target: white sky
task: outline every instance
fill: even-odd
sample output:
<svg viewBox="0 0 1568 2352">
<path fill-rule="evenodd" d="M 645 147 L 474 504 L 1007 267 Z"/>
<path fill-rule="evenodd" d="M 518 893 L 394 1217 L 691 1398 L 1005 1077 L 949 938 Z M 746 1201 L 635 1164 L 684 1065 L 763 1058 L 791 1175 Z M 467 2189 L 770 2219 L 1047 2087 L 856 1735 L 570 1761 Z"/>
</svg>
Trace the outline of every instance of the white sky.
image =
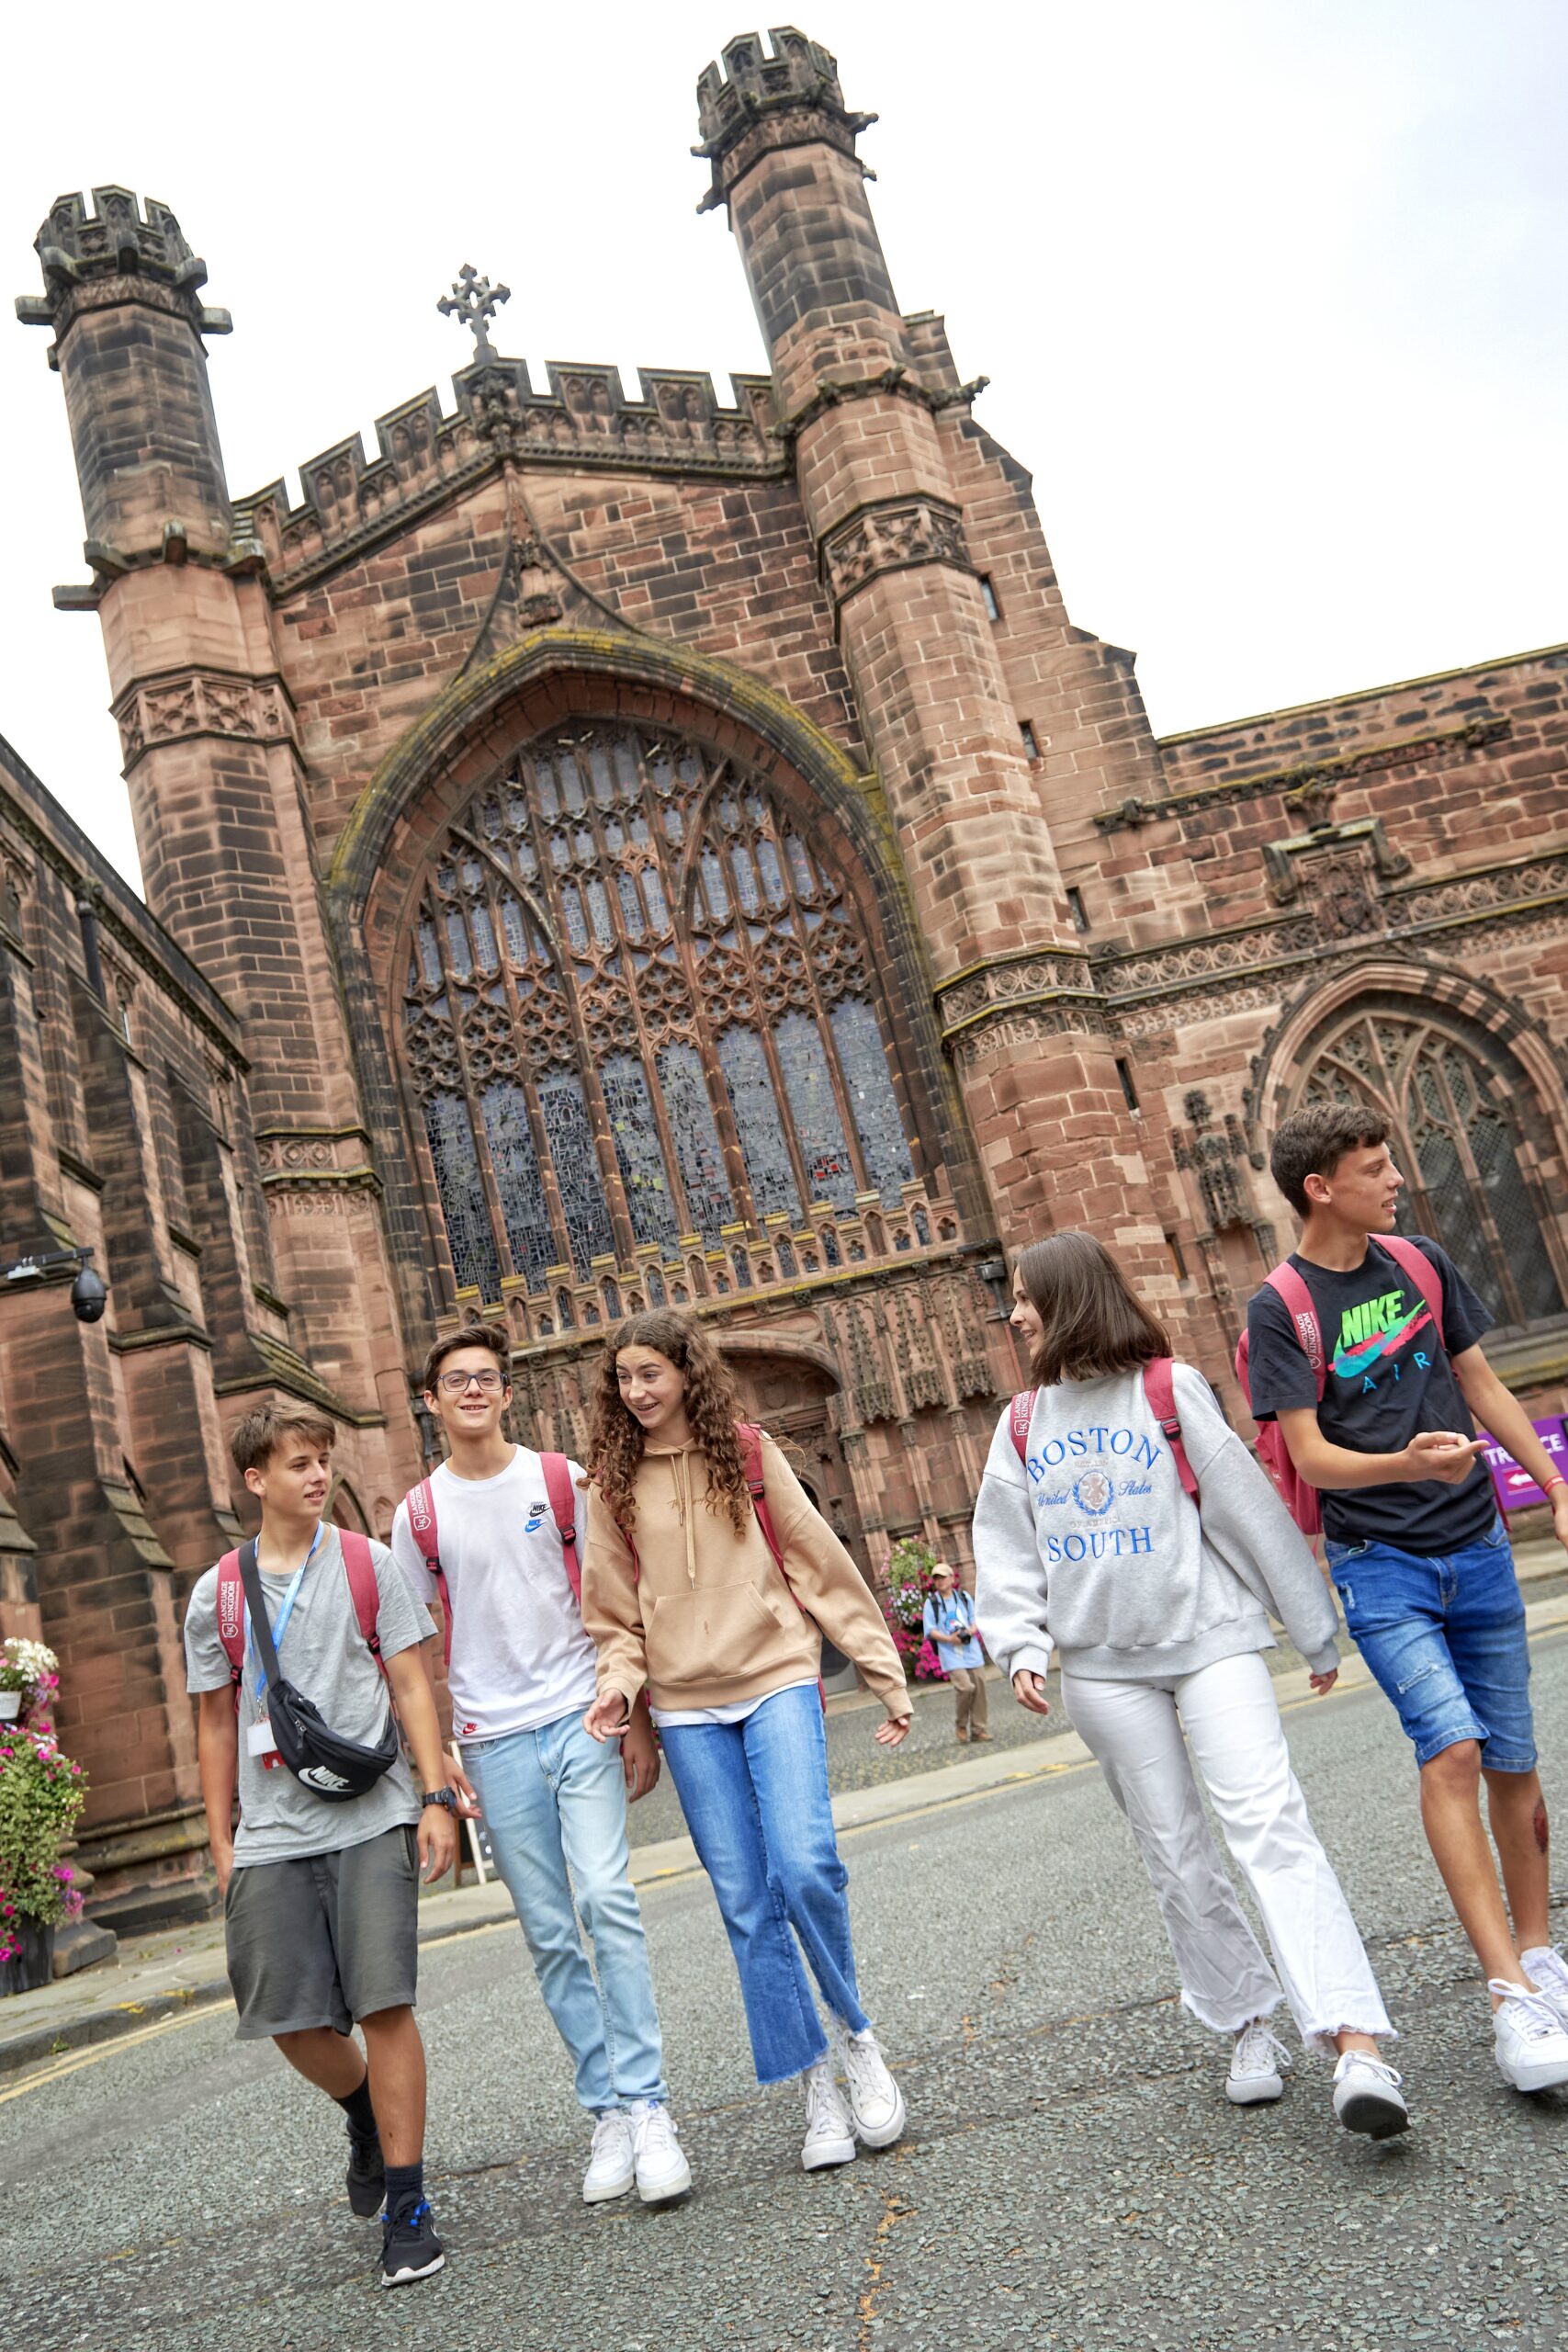
<svg viewBox="0 0 1568 2352">
<path fill-rule="evenodd" d="M 861 144 L 900 304 L 945 311 L 960 370 L 993 378 L 978 413 L 1028 467 L 1074 618 L 1140 653 L 1139 676 L 1160 732 L 1568 638 L 1568 470 L 1562 464 L 1568 368 L 1568 12 L 1558 0 L 1063 0 L 961 11 L 919 0 L 810 0 L 803 28 L 837 53 L 848 102 L 883 116 Z M 473 0 L 460 11 L 276 0 L 265 11 L 167 1 L 152 13 L 81 0 L 65 19 L 34 9 L 0 43 L 9 107 L 0 164 L 0 232 L 14 292 L 40 290 L 31 236 L 58 192 L 115 180 L 169 203 L 211 271 L 205 299 L 233 311 L 236 334 L 209 346 L 231 491 L 257 488 L 434 381 L 446 405 L 468 339 L 434 306 L 463 260 L 513 288 L 495 339 L 542 373 L 548 357 L 673 367 L 755 369 L 766 364 L 723 215 L 696 219 L 694 78 L 728 37 L 762 27 L 707 0 L 560 10 Z M 51 583 L 85 578 L 80 510 L 59 382 L 44 366 L 45 334 L 0 322 L 0 419 L 11 460 L 0 481 L 0 729 L 121 867 L 137 874 L 96 620 L 51 611 Z"/>
</svg>

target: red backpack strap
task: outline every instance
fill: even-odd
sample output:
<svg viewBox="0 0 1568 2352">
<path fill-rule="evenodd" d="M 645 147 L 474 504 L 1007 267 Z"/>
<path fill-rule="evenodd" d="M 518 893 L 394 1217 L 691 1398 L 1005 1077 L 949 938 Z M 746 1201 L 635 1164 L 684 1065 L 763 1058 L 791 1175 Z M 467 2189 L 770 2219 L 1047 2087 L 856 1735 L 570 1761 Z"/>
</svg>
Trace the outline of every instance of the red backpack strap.
<svg viewBox="0 0 1568 2352">
<path fill-rule="evenodd" d="M 581 1595 L 581 1575 L 578 1551 L 576 1518 L 576 1495 L 568 1457 L 561 1453 L 541 1453 L 540 1459 L 549 1505 L 560 1537 L 565 1570 L 580 1609 Z"/>
<path fill-rule="evenodd" d="M 1145 1363 L 1141 1374 L 1145 1398 L 1169 1445 L 1183 1491 L 1196 1502 L 1199 1495 L 1198 1483 L 1186 1451 L 1174 1393 L 1174 1361 L 1169 1358 L 1157 1358 Z"/>
<path fill-rule="evenodd" d="M 355 1530 L 338 1529 L 344 1566 L 360 1632 L 383 1675 L 386 1671 L 378 1630 L 379 1592 L 368 1538 Z"/>
<path fill-rule="evenodd" d="M 784 1568 L 783 1547 L 773 1525 L 766 1498 L 761 1450 L 762 1430 L 758 1426 L 742 1422 L 736 1425 L 741 1450 L 743 1472 L 760 1528 L 781 1575 L 797 1607 L 806 1613 Z M 819 1674 L 818 1680 L 818 1698 L 826 1713 L 826 1686 Z"/>
<path fill-rule="evenodd" d="M 1386 1251 L 1420 1292 L 1432 1316 L 1439 1342 L 1445 1347 L 1443 1287 L 1438 1271 L 1423 1250 L 1408 1238 L 1391 1233 L 1376 1237 L 1379 1245 Z"/>
<path fill-rule="evenodd" d="M 239 1564 L 238 1549 L 224 1555 L 219 1564 L 216 1600 L 217 1630 L 220 1643 L 229 1661 L 236 1707 L 238 1707 L 243 1675 L 244 1638 L 244 1596 Z"/>
<path fill-rule="evenodd" d="M 1010 1403 L 1009 1428 L 1012 1443 L 1021 1462 L 1027 1462 L 1027 1440 L 1038 1391 L 1033 1388 L 1017 1393 Z"/>
<path fill-rule="evenodd" d="M 773 1526 L 766 1498 L 762 1466 L 761 1430 L 757 1425 L 737 1423 L 737 1434 L 740 1443 L 743 1472 L 759 1525 L 774 1560 L 783 1575 L 783 1548 Z"/>
<path fill-rule="evenodd" d="M 436 1585 L 443 1611 L 444 1661 L 449 1669 L 452 1640 L 452 1608 L 447 1580 L 439 1556 L 436 1510 L 432 1482 L 428 1477 L 411 1489 L 404 1499 L 411 1533 Z"/>
<path fill-rule="evenodd" d="M 1286 1307 L 1298 1340 L 1307 1357 L 1314 1377 L 1319 1400 L 1324 1396 L 1326 1366 L 1322 1333 L 1308 1285 L 1295 1268 L 1282 1261 L 1265 1278 Z"/>
</svg>

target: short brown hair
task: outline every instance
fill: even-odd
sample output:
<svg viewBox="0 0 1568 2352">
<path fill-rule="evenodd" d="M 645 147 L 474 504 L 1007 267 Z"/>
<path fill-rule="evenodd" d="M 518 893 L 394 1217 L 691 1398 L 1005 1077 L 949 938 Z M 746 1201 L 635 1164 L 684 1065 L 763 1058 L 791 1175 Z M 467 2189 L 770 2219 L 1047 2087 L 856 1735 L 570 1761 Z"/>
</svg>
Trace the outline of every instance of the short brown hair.
<svg viewBox="0 0 1568 2352">
<path fill-rule="evenodd" d="M 1032 1357 L 1031 1373 L 1037 1385 L 1105 1377 L 1169 1354 L 1168 1333 L 1132 1290 L 1116 1261 L 1095 1236 L 1082 1230 L 1065 1230 L 1025 1247 L 1017 1261 L 1017 1275 L 1041 1319 L 1042 1334 Z"/>
<path fill-rule="evenodd" d="M 1387 1120 L 1370 1106 L 1359 1103 L 1328 1102 L 1311 1105 L 1290 1115 L 1276 1131 L 1270 1148 L 1270 1171 L 1276 1184 L 1297 1215 L 1304 1219 L 1312 1207 L 1303 1185 L 1309 1173 L 1331 1179 L 1344 1156 L 1354 1149 L 1380 1145 L 1387 1140 Z"/>
<path fill-rule="evenodd" d="M 503 1385 L 511 1386 L 510 1361 L 511 1348 L 506 1332 L 500 1326 L 475 1321 L 435 1341 L 427 1352 L 422 1377 L 422 1387 L 425 1394 L 434 1393 L 441 1365 L 448 1355 L 466 1348 L 481 1348 L 493 1355 L 502 1373 Z"/>
<path fill-rule="evenodd" d="M 268 1403 L 250 1409 L 238 1422 L 230 1439 L 231 1457 L 242 1478 L 250 1468 L 265 1469 L 276 1449 L 291 1439 L 302 1439 L 312 1444 L 330 1448 L 335 1443 L 336 1427 L 329 1418 L 303 1405 Z"/>
</svg>

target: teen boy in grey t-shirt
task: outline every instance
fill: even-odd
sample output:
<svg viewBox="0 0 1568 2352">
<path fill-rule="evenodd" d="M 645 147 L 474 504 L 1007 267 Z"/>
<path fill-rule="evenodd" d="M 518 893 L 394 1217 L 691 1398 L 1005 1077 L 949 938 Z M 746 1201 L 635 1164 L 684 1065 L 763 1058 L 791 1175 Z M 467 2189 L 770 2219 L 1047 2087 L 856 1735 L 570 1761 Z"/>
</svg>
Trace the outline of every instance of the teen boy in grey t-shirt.
<svg viewBox="0 0 1568 2352">
<path fill-rule="evenodd" d="M 344 2107 L 350 2134 L 349 2198 L 355 2211 L 372 2216 L 386 2198 L 381 2282 L 389 2286 L 431 2275 L 446 2259 L 423 2195 L 424 2057 L 414 2016 L 420 1864 L 433 1879 L 452 1866 L 456 1832 L 437 1720 L 420 1646 L 434 1628 L 383 1546 L 371 1544 L 384 1680 L 357 1619 L 338 1532 L 322 1520 L 331 1481 L 333 1423 L 305 1409 L 265 1405 L 246 1415 L 232 1433 L 232 1458 L 263 1512 L 256 1562 L 283 1675 L 315 1705 L 334 1734 L 369 1747 L 385 1733 L 389 1689 L 426 1792 L 421 1804 L 402 1754 L 365 1795 L 334 1803 L 313 1793 L 283 1766 L 268 1730 L 266 1689 L 254 1641 L 247 1645 L 236 1710 L 231 1665 L 218 1634 L 218 1566 L 194 1587 L 185 1625 L 188 1689 L 199 1698 L 198 1754 L 211 1850 L 225 1909 L 227 1960 L 243 2039 L 271 2038 L 291 2064 Z M 351 2036 L 356 2023 L 365 2036 L 365 2058 Z M 237 1784 L 242 1819 L 231 1827 Z"/>
</svg>

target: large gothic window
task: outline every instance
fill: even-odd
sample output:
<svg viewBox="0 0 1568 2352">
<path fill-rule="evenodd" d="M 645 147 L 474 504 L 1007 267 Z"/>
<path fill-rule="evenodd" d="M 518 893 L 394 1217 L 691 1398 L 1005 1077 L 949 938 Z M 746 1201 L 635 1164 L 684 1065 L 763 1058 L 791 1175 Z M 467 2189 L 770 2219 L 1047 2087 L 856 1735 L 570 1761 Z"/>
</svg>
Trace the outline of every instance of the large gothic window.
<svg viewBox="0 0 1568 2352">
<path fill-rule="evenodd" d="M 764 780 L 733 758 L 648 726 L 576 724 L 529 744 L 502 780 L 479 791 L 451 830 L 419 910 L 407 970 L 404 1035 L 458 1282 L 495 1299 L 503 1284 L 546 1299 L 558 1324 L 573 1321 L 572 1286 L 593 1279 L 613 1316 L 628 1270 L 655 1301 L 696 1273 L 699 1287 L 736 1289 L 933 1239 L 894 1086 L 872 962 L 840 876 Z"/>
<path fill-rule="evenodd" d="M 1495 1067 L 1477 1042 L 1437 1021 L 1402 1012 L 1363 1009 L 1348 1012 L 1316 1046 L 1301 1101 L 1371 1102 L 1389 1123 L 1391 1149 L 1407 1182 L 1399 1216 L 1403 1228 L 1427 1231 L 1439 1241 L 1466 1279 L 1504 1324 L 1520 1324 L 1562 1312 L 1562 1302 L 1522 1161 L 1518 1105 L 1527 1093 L 1521 1073 Z"/>
</svg>

